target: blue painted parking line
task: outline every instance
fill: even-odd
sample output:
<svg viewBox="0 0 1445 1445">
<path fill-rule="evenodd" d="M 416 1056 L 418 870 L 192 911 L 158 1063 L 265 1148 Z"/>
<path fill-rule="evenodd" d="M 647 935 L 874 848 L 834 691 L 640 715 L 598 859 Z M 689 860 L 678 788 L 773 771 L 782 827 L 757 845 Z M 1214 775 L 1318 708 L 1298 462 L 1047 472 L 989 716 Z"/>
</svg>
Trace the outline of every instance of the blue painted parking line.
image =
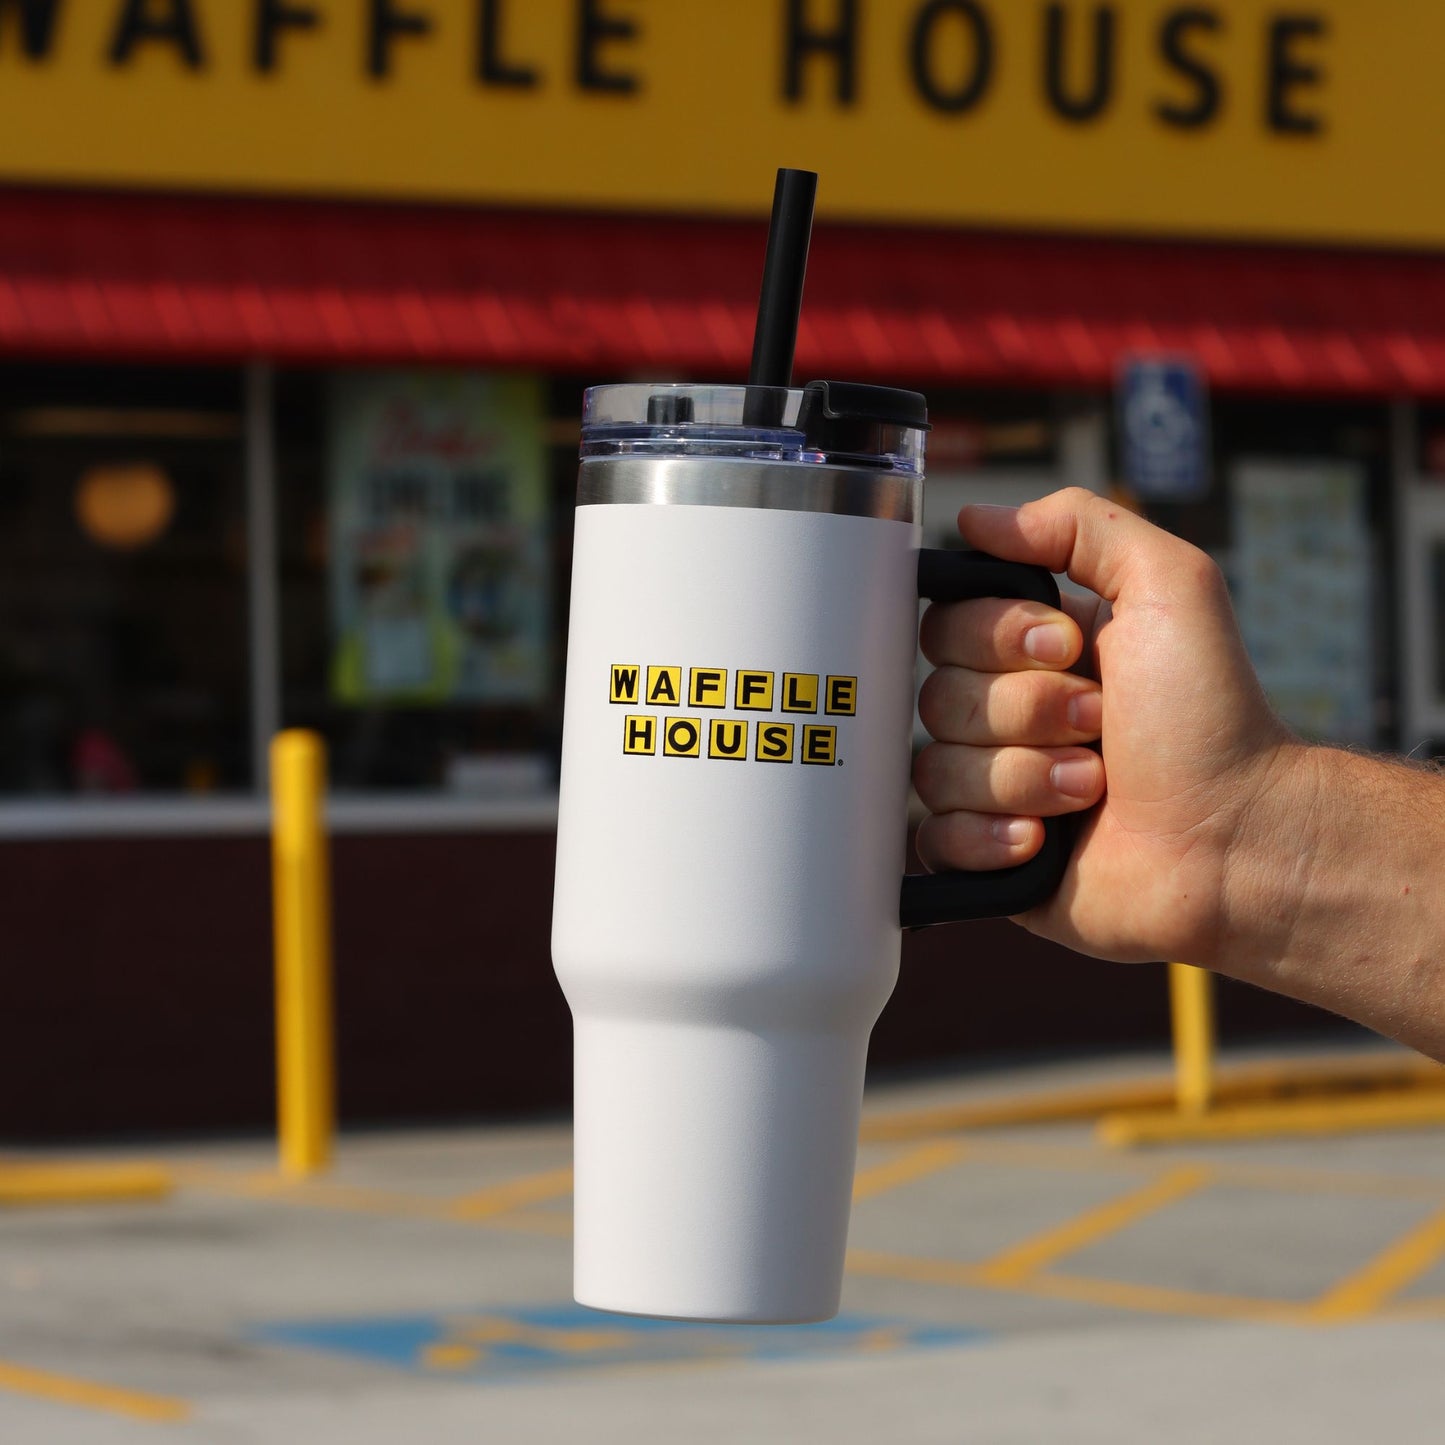
<svg viewBox="0 0 1445 1445">
<path fill-rule="evenodd" d="M 498 1381 L 546 1372 L 653 1364 L 715 1363 L 724 1359 L 760 1361 L 867 1354 L 980 1343 L 988 1332 L 971 1328 L 874 1317 L 844 1316 L 818 1325 L 769 1327 L 680 1323 L 599 1313 L 573 1304 L 500 1308 L 435 1315 L 403 1315 L 262 1324 L 249 1332 L 252 1338 L 269 1344 L 327 1351 L 432 1376 Z"/>
</svg>

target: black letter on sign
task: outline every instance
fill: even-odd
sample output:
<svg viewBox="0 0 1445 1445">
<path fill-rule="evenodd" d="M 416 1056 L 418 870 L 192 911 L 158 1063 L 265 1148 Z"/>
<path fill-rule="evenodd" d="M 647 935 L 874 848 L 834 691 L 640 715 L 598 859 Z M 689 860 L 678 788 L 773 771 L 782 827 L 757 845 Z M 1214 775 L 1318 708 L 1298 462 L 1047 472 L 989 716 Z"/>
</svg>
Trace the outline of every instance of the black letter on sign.
<svg viewBox="0 0 1445 1445">
<path fill-rule="evenodd" d="M 604 42 L 636 39 L 638 27 L 634 21 L 605 13 L 602 9 L 603 0 L 579 0 L 576 69 L 576 79 L 579 89 L 622 94 L 633 93 L 640 87 L 635 74 L 603 69 L 599 63 L 598 52 Z"/>
<path fill-rule="evenodd" d="M 320 23 L 318 14 L 313 8 L 288 4 L 286 0 L 258 0 L 256 19 L 254 51 L 254 65 L 259 72 L 268 73 L 276 69 L 278 64 L 278 33 L 287 27 L 304 30 L 316 29 Z"/>
<path fill-rule="evenodd" d="M 1321 38 L 1325 32 L 1324 20 L 1313 16 L 1292 16 L 1271 21 L 1268 33 L 1266 71 L 1266 119 L 1268 128 L 1282 134 L 1311 135 L 1320 132 L 1323 123 L 1318 115 L 1300 112 L 1292 107 L 1290 91 L 1296 87 L 1317 85 L 1322 77 L 1317 65 L 1301 62 L 1291 54 L 1292 43 L 1299 38 Z"/>
<path fill-rule="evenodd" d="M 1159 42 L 1161 55 L 1170 66 L 1193 83 L 1196 93 L 1192 103 L 1180 105 L 1172 101 L 1156 101 L 1154 112 L 1164 124 L 1183 129 L 1202 127 L 1214 119 L 1220 109 L 1221 91 L 1219 79 L 1201 58 L 1188 52 L 1184 46 L 1188 32 L 1194 30 L 1216 33 L 1223 27 L 1219 15 L 1212 10 L 1201 8 L 1185 8 L 1169 14 L 1161 27 Z"/>
<path fill-rule="evenodd" d="M 430 18 L 420 13 L 396 11 L 393 7 L 393 0 L 370 0 L 370 16 L 368 46 L 368 73 L 374 78 L 385 78 L 390 72 L 390 48 L 393 37 L 403 35 L 418 37 L 428 34 L 433 26 Z"/>
<path fill-rule="evenodd" d="M 809 0 L 789 0 L 784 41 L 784 98 L 793 104 L 804 100 L 802 78 L 805 60 L 813 54 L 832 56 L 835 63 L 835 103 L 841 106 L 852 105 L 856 98 L 856 59 L 858 34 L 856 0 L 837 0 L 835 27 L 829 31 L 808 27 L 806 13 Z"/>
<path fill-rule="evenodd" d="M 1062 118 L 1075 122 L 1092 120 L 1102 113 L 1111 99 L 1115 38 L 1115 15 L 1111 6 L 1098 6 L 1094 13 L 1094 40 L 1092 60 L 1092 81 L 1087 94 L 1072 97 L 1065 92 L 1065 32 L 1069 19 L 1065 5 L 1053 2 L 1047 7 L 1044 54 L 1044 82 L 1046 98 L 1051 106 Z"/>
<path fill-rule="evenodd" d="M 204 65 L 202 46 L 188 0 L 162 0 L 162 8 L 170 13 L 155 18 L 149 13 L 154 7 L 150 0 L 126 0 L 117 23 L 109 52 L 109 60 L 114 66 L 127 63 L 136 44 L 144 40 L 164 40 L 177 46 L 186 64 L 193 69 L 201 69 Z"/>
<path fill-rule="evenodd" d="M 991 79 L 993 63 L 993 38 L 988 16 L 974 0 L 929 0 L 918 13 L 913 26 L 910 49 L 910 67 L 913 83 L 923 101 L 936 111 L 957 114 L 972 108 L 983 96 Z M 955 15 L 971 33 L 973 65 L 953 86 L 942 85 L 934 73 L 931 55 L 936 24 L 942 16 Z"/>
<path fill-rule="evenodd" d="M 481 0 L 479 35 L 478 76 L 482 83 L 493 86 L 523 89 L 536 87 L 538 81 L 537 71 L 531 66 L 509 64 L 503 57 L 501 39 L 503 0 Z"/>
<path fill-rule="evenodd" d="M 744 722 L 720 719 L 714 722 L 712 736 L 712 750 L 716 756 L 728 758 L 737 758 L 742 756 L 746 734 Z"/>
<path fill-rule="evenodd" d="M 48 55 L 53 36 L 58 7 L 58 0 L 16 0 L 19 6 L 19 19 L 22 49 L 29 59 L 43 59 Z M 5 15 L 11 7 L 11 0 L 0 0 L 0 28 L 4 23 Z"/>
</svg>

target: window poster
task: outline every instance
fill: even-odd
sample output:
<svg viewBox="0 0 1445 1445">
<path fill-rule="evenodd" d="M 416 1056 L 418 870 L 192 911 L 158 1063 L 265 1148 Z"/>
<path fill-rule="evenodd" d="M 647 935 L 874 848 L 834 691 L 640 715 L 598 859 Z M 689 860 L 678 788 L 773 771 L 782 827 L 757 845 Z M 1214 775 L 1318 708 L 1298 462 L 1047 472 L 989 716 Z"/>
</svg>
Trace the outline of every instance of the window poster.
<svg viewBox="0 0 1445 1445">
<path fill-rule="evenodd" d="M 534 376 L 432 371 L 338 373 L 331 381 L 328 409 L 328 513 L 333 634 L 332 691 L 338 701 L 351 704 L 530 703 L 542 698 L 549 682 L 549 588 L 542 382 Z"/>
<path fill-rule="evenodd" d="M 1370 743 L 1373 737 L 1372 698 L 1370 542 L 1365 509 L 1367 480 L 1360 465 L 1334 460 L 1270 460 L 1241 461 L 1232 474 L 1232 527 L 1234 544 L 1230 567 L 1235 602 L 1248 650 L 1273 704 L 1288 723 L 1309 737 L 1348 743 Z"/>
</svg>

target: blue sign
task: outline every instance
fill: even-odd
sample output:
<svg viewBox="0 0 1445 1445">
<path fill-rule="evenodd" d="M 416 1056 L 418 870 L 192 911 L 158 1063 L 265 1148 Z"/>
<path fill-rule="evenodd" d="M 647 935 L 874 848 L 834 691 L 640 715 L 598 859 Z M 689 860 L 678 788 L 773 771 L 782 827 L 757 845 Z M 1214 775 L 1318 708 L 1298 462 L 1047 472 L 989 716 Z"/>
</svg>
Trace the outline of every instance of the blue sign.
<svg viewBox="0 0 1445 1445">
<path fill-rule="evenodd" d="M 568 1305 L 486 1308 L 435 1315 L 406 1315 L 272 1323 L 249 1330 L 250 1337 L 268 1344 L 316 1349 L 434 1377 L 496 1383 L 547 1372 L 667 1363 L 774 1360 L 803 1357 L 880 1353 L 919 1348 L 979 1343 L 988 1337 L 982 1329 L 851 1315 L 808 1326 L 766 1326 L 691 1324 L 612 1314 Z"/>
<path fill-rule="evenodd" d="M 1210 465 L 1206 383 L 1198 365 L 1186 358 L 1128 358 L 1120 368 L 1117 395 L 1121 445 L 1122 481 L 1140 499 L 1178 502 L 1198 500 L 1207 494 L 1210 484 Z"/>
</svg>

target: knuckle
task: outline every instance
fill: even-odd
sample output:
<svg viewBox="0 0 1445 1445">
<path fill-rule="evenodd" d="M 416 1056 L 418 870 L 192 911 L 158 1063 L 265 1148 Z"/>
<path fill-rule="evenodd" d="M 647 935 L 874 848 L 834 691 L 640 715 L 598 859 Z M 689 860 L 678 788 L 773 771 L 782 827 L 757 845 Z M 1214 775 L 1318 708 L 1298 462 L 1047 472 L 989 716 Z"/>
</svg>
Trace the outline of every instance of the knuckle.
<svg viewBox="0 0 1445 1445">
<path fill-rule="evenodd" d="M 983 859 L 977 818 L 971 814 L 951 812 L 931 815 L 920 824 L 915 843 L 921 858 L 933 869 L 975 867 Z"/>
<path fill-rule="evenodd" d="M 1001 805 L 1007 810 L 1027 811 L 1048 793 L 1049 769 L 1052 761 L 1047 755 L 1027 746 L 1012 746 L 1001 749 L 995 762 L 994 792 Z"/>
<path fill-rule="evenodd" d="M 1015 670 L 1030 666 L 1031 660 L 1025 648 L 1025 636 L 1031 628 L 1047 620 L 1050 615 L 1035 604 L 992 600 L 980 605 L 979 628 L 980 639 L 985 645 L 988 662 Z"/>
<path fill-rule="evenodd" d="M 1211 595 L 1224 592 L 1225 588 L 1223 572 L 1215 560 L 1200 549 L 1189 546 L 1180 563 L 1180 570 L 1185 581 L 1193 588 Z"/>
<path fill-rule="evenodd" d="M 1039 671 L 1018 672 L 997 680 L 990 693 L 989 734 L 1001 744 L 1026 746 L 1045 740 L 1058 729 L 1055 719 L 1059 678 L 1055 674 Z"/>
<path fill-rule="evenodd" d="M 1045 739 L 1050 733 L 1058 730 L 1054 719 L 1060 711 L 1058 699 L 1060 691 L 1059 678 L 1053 674 L 1042 672 L 1019 674 L 1018 731 L 1021 740 L 1030 741 Z"/>
<path fill-rule="evenodd" d="M 974 689 L 969 686 L 968 676 L 962 668 L 943 667 L 930 674 L 920 690 L 918 705 L 920 719 L 929 733 L 940 741 L 963 742 L 974 740 L 982 703 Z"/>
<path fill-rule="evenodd" d="M 1077 485 L 1071 485 L 1059 489 L 1044 497 L 1026 504 L 1022 510 L 1033 512 L 1046 516 L 1063 515 L 1089 509 L 1102 500 L 1095 492 Z"/>
</svg>

